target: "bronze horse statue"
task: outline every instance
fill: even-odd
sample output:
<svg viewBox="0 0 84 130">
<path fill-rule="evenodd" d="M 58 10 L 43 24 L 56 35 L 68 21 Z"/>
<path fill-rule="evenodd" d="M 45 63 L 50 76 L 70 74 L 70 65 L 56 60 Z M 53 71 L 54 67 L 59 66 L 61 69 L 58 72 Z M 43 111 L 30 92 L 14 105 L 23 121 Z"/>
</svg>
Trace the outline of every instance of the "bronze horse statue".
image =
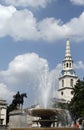
<svg viewBox="0 0 84 130">
<path fill-rule="evenodd" d="M 25 93 L 20 94 L 19 90 L 16 95 L 13 96 L 14 100 L 13 98 L 12 104 L 15 110 L 16 109 L 20 109 L 21 108 L 22 109 L 24 101 L 24 97 L 27 98 L 27 94 Z"/>
</svg>

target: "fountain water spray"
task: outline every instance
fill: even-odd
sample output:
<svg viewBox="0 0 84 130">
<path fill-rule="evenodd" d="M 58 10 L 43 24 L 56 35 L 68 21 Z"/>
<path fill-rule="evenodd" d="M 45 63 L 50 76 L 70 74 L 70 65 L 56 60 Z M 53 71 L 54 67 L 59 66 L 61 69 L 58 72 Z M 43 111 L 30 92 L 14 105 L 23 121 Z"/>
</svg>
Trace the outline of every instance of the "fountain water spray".
<svg viewBox="0 0 84 130">
<path fill-rule="evenodd" d="M 38 91 L 39 99 L 39 103 L 41 107 L 46 108 L 47 108 L 49 104 L 48 104 L 52 94 L 51 91 L 52 83 L 51 85 L 50 75 L 48 67 L 48 66 L 46 63 L 44 70 L 44 72 L 39 75 L 39 82 L 40 80 Z"/>
<path fill-rule="evenodd" d="M 33 116 L 40 117 L 39 120 L 36 120 L 33 122 L 40 123 L 42 127 L 47 126 L 45 127 L 49 126 L 50 128 L 51 124 L 52 124 L 56 122 L 60 122 L 57 124 L 61 123 L 61 126 L 65 127 L 70 125 L 68 124 L 71 124 L 71 120 L 70 116 L 68 112 L 68 110 L 63 109 L 59 107 L 59 104 L 56 108 L 52 108 L 50 105 L 52 105 L 50 101 L 53 101 L 51 100 L 53 97 L 53 91 L 56 91 L 53 88 L 53 86 L 56 84 L 53 84 L 52 75 L 51 71 L 50 73 L 49 70 L 48 65 L 46 64 L 43 69 L 44 70 L 40 72 L 42 73 L 39 73 L 38 79 L 39 79 L 37 91 L 38 91 L 38 101 L 40 102 L 38 102 L 40 106 L 40 110 L 39 108 L 33 109 L 32 108 L 32 112 L 31 112 Z M 51 112 L 51 113 L 49 116 L 48 113 L 49 113 Z M 50 127 L 49 125 L 50 123 Z"/>
</svg>

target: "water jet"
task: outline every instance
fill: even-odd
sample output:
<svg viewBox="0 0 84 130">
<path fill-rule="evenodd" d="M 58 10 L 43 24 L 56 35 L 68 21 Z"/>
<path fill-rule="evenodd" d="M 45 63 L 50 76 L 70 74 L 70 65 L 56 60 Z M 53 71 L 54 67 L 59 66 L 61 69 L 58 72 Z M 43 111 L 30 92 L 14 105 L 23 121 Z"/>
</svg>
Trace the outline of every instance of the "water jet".
<svg viewBox="0 0 84 130">
<path fill-rule="evenodd" d="M 34 123 L 40 124 L 40 128 L 38 127 L 36 127 L 32 128 L 34 127 L 22 128 L 11 128 L 11 130 L 80 130 L 77 128 L 72 128 L 63 126 L 62 128 L 62 126 L 58 127 L 54 126 L 55 122 L 57 124 L 60 120 L 61 116 L 64 116 L 65 110 L 58 108 L 55 109 L 51 107 L 48 107 L 49 100 L 52 98 L 51 95 L 52 90 L 51 92 L 52 81 L 50 81 L 50 77 L 48 76 L 50 76 L 47 66 L 45 66 L 45 69 L 43 74 L 38 76 L 40 77 L 39 78 L 41 82 L 40 82 L 38 90 L 39 95 L 38 99 L 39 97 L 40 108 L 36 109 L 36 108 L 31 109 L 30 115 L 34 117 L 38 117 L 38 119 L 31 121 Z M 67 120 L 66 116 L 65 119 L 63 118 L 64 121 L 66 119 Z"/>
</svg>

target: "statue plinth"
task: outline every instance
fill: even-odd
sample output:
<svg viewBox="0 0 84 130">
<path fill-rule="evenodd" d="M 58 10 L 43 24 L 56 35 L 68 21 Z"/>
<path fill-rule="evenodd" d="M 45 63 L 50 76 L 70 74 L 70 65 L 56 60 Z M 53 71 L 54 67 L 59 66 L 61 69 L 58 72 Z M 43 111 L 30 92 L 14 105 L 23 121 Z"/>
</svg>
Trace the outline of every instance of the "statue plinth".
<svg viewBox="0 0 84 130">
<path fill-rule="evenodd" d="M 26 113 L 22 110 L 15 110 L 9 113 L 9 127 L 12 128 L 24 128 L 28 127 L 27 122 L 27 118 Z"/>
</svg>

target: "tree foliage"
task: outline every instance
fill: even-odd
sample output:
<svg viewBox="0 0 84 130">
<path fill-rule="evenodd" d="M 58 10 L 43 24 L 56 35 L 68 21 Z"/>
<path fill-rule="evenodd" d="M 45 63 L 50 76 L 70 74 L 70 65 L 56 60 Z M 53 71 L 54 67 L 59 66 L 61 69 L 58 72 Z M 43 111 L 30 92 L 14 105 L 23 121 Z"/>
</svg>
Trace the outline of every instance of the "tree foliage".
<svg viewBox="0 0 84 130">
<path fill-rule="evenodd" d="M 69 105 L 69 108 L 72 114 L 72 118 L 73 116 L 75 120 L 76 119 L 80 117 L 84 117 L 84 80 L 78 80 L 76 84 L 73 89 L 73 97 Z"/>
<path fill-rule="evenodd" d="M 9 104 L 11 105 L 7 106 L 7 118 L 6 121 L 8 125 L 9 119 L 9 113 L 14 110 L 15 110 L 15 106 L 13 104 Z"/>
</svg>

